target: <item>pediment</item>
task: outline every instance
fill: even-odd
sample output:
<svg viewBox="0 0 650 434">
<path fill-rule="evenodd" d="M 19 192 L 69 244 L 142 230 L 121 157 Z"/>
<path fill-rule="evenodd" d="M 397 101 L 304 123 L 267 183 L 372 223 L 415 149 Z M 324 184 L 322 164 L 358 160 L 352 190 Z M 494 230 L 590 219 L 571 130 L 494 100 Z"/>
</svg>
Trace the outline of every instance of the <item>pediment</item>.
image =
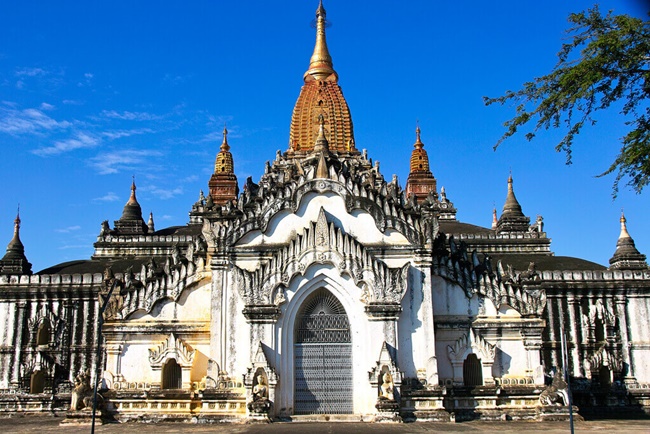
<svg viewBox="0 0 650 434">
<path fill-rule="evenodd" d="M 368 288 L 368 294 L 364 296 L 364 303 L 400 303 L 406 290 L 408 277 L 409 262 L 401 267 L 392 268 L 374 256 L 365 246 L 328 219 L 326 211 L 321 206 L 316 217 L 301 233 L 294 235 L 287 244 L 274 249 L 270 259 L 251 272 L 235 265 L 234 270 L 236 284 L 244 300 L 247 305 L 273 305 L 272 296 L 279 286 L 287 287 L 294 276 L 303 275 L 312 264 L 326 264 L 335 268 L 342 274 L 348 275 L 358 287 Z"/>
<path fill-rule="evenodd" d="M 295 235 L 297 229 L 304 228 L 317 219 L 321 208 L 325 210 L 331 222 L 335 223 L 340 229 L 349 234 L 365 245 L 393 245 L 408 246 L 412 244 L 410 240 L 395 229 L 387 228 L 382 232 L 377 226 L 375 219 L 370 213 L 362 209 L 356 209 L 351 212 L 347 209 L 343 198 L 335 194 L 324 194 L 318 195 L 314 193 L 303 196 L 301 204 L 295 212 L 285 209 L 279 211 L 269 218 L 268 222 L 264 228 L 255 229 L 242 236 L 234 246 L 251 248 L 266 245 L 280 245 L 288 243 Z"/>
</svg>

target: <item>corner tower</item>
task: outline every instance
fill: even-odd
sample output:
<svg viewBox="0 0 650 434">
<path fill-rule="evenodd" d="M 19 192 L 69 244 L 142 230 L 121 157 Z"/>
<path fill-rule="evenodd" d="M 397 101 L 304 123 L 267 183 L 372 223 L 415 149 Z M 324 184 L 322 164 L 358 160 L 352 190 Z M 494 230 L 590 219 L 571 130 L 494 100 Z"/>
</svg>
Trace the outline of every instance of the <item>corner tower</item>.
<svg viewBox="0 0 650 434">
<path fill-rule="evenodd" d="M 414 144 L 414 149 L 411 156 L 410 165 L 410 170 L 406 186 L 406 193 L 407 197 L 414 196 L 416 202 L 420 202 L 429 196 L 430 192 L 436 193 L 437 182 L 430 169 L 428 156 L 420 137 L 421 131 L 418 125 L 416 128 L 416 141 Z"/>
<path fill-rule="evenodd" d="M 26 258 L 24 246 L 20 239 L 20 228 L 21 220 L 20 220 L 19 211 L 14 221 L 14 232 L 13 237 L 7 246 L 6 253 L 0 260 L 0 275 L 17 275 L 32 274 L 32 266 Z"/>
<path fill-rule="evenodd" d="M 326 12 L 321 1 L 316 12 L 316 41 L 309 67 L 304 76 L 304 84 L 294 108 L 291 123 L 288 155 L 299 157 L 309 154 L 313 151 L 319 131 L 319 119 L 322 115 L 325 137 L 329 144 L 329 151 L 344 155 L 359 154 L 355 147 L 354 142 L 353 126 L 349 109 L 338 82 L 338 76 L 333 68 L 333 64 L 326 42 Z"/>
<path fill-rule="evenodd" d="M 239 191 L 238 186 L 237 178 L 234 172 L 234 162 L 227 139 L 228 130 L 224 126 L 223 135 L 223 140 L 216 158 L 215 163 L 214 172 L 210 179 L 208 184 L 209 188 L 209 194 L 214 203 L 222 205 L 231 200 L 236 200 Z"/>
</svg>

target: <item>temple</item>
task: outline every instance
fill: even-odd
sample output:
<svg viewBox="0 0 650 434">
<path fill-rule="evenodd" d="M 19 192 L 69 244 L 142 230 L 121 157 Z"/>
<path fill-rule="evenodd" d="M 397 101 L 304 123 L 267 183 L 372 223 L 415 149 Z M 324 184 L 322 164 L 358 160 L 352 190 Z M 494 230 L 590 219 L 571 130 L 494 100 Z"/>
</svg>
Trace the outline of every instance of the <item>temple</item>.
<svg viewBox="0 0 650 434">
<path fill-rule="evenodd" d="M 458 221 L 456 208 L 434 176 L 418 124 L 414 144 L 399 144 L 410 170 L 404 189 L 395 175 L 387 180 L 365 151 L 356 147 L 351 111 L 343 95 L 326 40 L 326 12 L 321 1 L 316 12 L 316 42 L 291 119 L 287 150 L 277 152 L 259 180 L 239 182 L 226 127 L 206 190 L 191 207 L 187 225 L 156 229 L 152 213 L 145 222 L 133 179 L 130 197 L 119 220 L 102 222 L 91 258 L 59 264 L 33 273 L 20 238 L 20 217 L 15 219 L 13 236 L 0 263 L 0 414 L 61 411 L 82 412 L 92 406 L 92 385 L 98 383 L 102 413 L 118 420 L 242 421 L 247 420 L 319 420 L 320 415 L 355 421 L 558 419 L 569 417 L 569 396 L 580 415 L 611 414 L 635 416 L 650 412 L 650 268 L 635 245 L 622 215 L 621 232 L 608 267 L 581 259 L 554 255 L 540 215 L 531 223 L 516 197 L 512 174 L 504 185 L 505 204 L 489 228 Z"/>
</svg>

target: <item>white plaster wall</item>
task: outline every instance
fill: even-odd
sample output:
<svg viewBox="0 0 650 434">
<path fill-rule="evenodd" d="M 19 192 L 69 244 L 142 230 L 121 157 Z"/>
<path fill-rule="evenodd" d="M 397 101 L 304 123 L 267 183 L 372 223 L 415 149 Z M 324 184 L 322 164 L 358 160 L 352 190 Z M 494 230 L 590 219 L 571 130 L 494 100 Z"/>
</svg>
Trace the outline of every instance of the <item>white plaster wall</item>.
<svg viewBox="0 0 650 434">
<path fill-rule="evenodd" d="M 458 286 L 447 281 L 440 277 L 432 277 L 433 308 L 435 316 L 468 316 L 477 315 L 478 311 L 478 298 L 476 295 L 469 299 L 467 297 L 464 290 Z"/>
<path fill-rule="evenodd" d="M 210 308 L 210 295 L 211 287 L 209 281 L 205 281 L 198 286 L 185 289 L 181 294 L 177 301 L 166 299 L 157 302 L 152 308 L 150 313 L 139 311 L 133 313 L 129 318 L 130 321 L 139 322 L 148 322 L 153 320 L 198 321 L 208 321 L 211 315 Z"/>
<path fill-rule="evenodd" d="M 650 383 L 650 328 L 648 325 L 650 321 L 650 299 L 646 298 L 628 298 L 628 303 L 629 320 L 628 327 L 630 331 L 629 339 L 632 346 L 631 356 L 634 370 L 633 371 L 634 375 L 638 382 L 643 383 Z"/>
<path fill-rule="evenodd" d="M 509 332 L 502 338 L 497 340 L 491 339 L 485 339 L 490 343 L 494 345 L 501 350 L 502 354 L 500 357 L 497 350 L 495 356 L 495 360 L 492 372 L 494 377 L 524 377 L 527 373 L 527 353 L 524 347 L 523 342 L 518 331 L 513 332 Z"/>
<path fill-rule="evenodd" d="M 427 307 L 426 302 L 425 291 L 431 292 L 431 288 L 423 286 L 425 279 L 425 272 L 412 266 L 409 273 L 408 288 L 402 300 L 402 312 L 398 321 L 398 366 L 405 376 L 415 378 L 419 372 L 426 376 L 427 369 L 432 369 L 429 362 L 431 358 L 436 356 L 434 341 L 434 328 L 431 302 Z"/>
</svg>

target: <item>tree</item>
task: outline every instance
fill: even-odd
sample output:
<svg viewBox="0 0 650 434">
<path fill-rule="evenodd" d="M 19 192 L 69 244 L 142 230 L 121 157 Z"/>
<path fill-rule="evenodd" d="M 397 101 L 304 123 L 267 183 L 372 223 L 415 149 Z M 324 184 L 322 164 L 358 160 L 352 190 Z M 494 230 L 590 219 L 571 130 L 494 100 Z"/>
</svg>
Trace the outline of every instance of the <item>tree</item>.
<svg viewBox="0 0 650 434">
<path fill-rule="evenodd" d="M 531 124 L 531 130 L 525 134 L 526 140 L 532 140 L 538 131 L 565 126 L 567 133 L 554 148 L 559 152 L 565 152 L 568 165 L 572 162 L 572 147 L 575 137 L 585 125 L 594 125 L 596 121 L 593 114 L 618 102 L 622 104 L 621 114 L 625 116 L 629 131 L 621 139 L 621 150 L 608 169 L 598 176 L 617 172 L 613 187 L 613 197 L 617 196 L 620 180 L 627 179 L 627 184 L 639 194 L 650 182 L 650 22 L 625 15 L 613 15 L 610 10 L 605 16 L 601 15 L 597 5 L 587 11 L 571 14 L 568 19 L 573 26 L 566 31 L 571 36 L 569 42 L 563 44 L 558 54 L 558 62 L 550 73 L 525 83 L 519 91 L 507 91 L 503 96 L 496 98 L 483 97 L 486 104 L 513 102 L 517 103 L 515 116 L 504 124 L 506 131 L 494 146 L 495 150 L 503 141 L 517 133 L 520 128 L 527 124 Z"/>
</svg>

